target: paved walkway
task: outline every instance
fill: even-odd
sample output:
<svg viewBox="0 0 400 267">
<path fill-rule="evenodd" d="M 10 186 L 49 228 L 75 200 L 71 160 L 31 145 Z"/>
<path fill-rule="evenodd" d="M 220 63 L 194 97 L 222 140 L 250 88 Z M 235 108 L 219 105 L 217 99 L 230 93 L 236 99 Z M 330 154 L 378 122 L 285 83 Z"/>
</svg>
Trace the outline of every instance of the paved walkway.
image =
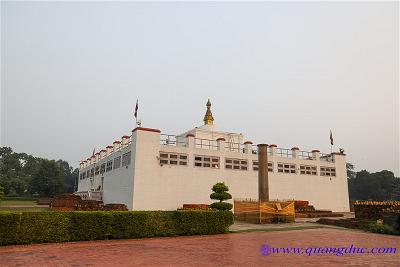
<svg viewBox="0 0 400 267">
<path fill-rule="evenodd" d="M 0 247 L 0 266 L 360 266 L 400 266 L 400 237 L 396 236 L 381 235 L 356 231 L 327 228 L 318 229 L 264 232 L 233 233 L 222 235 L 175 237 L 128 240 L 97 241 L 56 244 L 44 244 L 21 246 Z M 359 247 L 397 247 L 397 253 L 374 255 L 348 254 L 343 256 L 323 255 L 273 254 L 266 256 L 261 254 L 260 249 L 265 244 L 276 247 L 341 247 L 353 245 Z"/>
</svg>

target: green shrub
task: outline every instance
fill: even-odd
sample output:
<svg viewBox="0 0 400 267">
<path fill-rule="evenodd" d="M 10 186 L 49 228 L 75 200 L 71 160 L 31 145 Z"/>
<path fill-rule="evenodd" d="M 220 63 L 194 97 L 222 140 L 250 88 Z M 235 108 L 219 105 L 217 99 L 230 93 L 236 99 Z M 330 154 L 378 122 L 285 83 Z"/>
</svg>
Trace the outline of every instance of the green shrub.
<svg viewBox="0 0 400 267">
<path fill-rule="evenodd" d="M 232 204 L 222 202 L 225 200 L 231 199 L 232 198 L 231 194 L 228 193 L 229 189 L 224 183 L 225 182 L 220 182 L 216 184 L 211 188 L 213 192 L 210 196 L 211 199 L 215 200 L 219 200 L 219 202 L 215 202 L 210 205 L 210 208 L 217 210 L 231 210 L 233 206 Z"/>
<path fill-rule="evenodd" d="M 217 210 L 223 211 L 226 210 L 231 210 L 233 208 L 233 204 L 225 202 L 215 202 L 210 205 L 210 208 Z"/>
<path fill-rule="evenodd" d="M 228 227 L 233 223 L 233 216 L 232 212 L 228 211 L 217 211 L 219 212 L 211 211 L 177 211 L 177 217 L 178 235 L 203 235 L 221 233 L 225 233 L 228 231 Z"/>
<path fill-rule="evenodd" d="M 385 224 L 380 224 L 374 223 L 369 225 L 367 230 L 371 232 L 383 234 L 398 235 L 400 234 L 399 232 L 395 230 L 392 226 Z"/>
<path fill-rule="evenodd" d="M 18 231 L 18 244 L 35 243 L 58 242 L 64 242 L 70 240 L 69 229 L 70 221 L 67 214 L 52 212 L 20 212 L 20 223 Z"/>
<path fill-rule="evenodd" d="M 233 214 L 229 211 L 190 211 L 85 211 L 63 212 L 0 212 L 0 245 L 23 244 L 51 242 L 58 242 L 92 240 L 137 238 L 167 236 L 186 235 L 226 233 L 229 227 L 233 222 Z"/>
<path fill-rule="evenodd" d="M 18 229 L 19 229 L 21 213 L 2 211 L 4 212 L 0 212 L 0 245 L 17 244 L 18 244 Z"/>
</svg>

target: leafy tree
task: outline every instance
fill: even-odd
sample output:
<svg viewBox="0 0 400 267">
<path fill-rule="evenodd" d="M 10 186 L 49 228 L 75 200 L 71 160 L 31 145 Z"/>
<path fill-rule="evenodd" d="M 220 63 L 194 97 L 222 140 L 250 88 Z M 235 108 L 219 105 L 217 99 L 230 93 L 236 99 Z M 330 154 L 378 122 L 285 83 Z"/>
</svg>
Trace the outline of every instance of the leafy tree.
<svg viewBox="0 0 400 267">
<path fill-rule="evenodd" d="M 58 160 L 57 163 L 61 166 L 63 173 L 63 182 L 65 186 L 65 191 L 68 192 L 74 192 L 75 186 L 77 185 L 77 181 L 79 173 L 79 169 L 76 168 L 75 171 L 71 165 L 70 167 L 68 162 L 62 160 Z"/>
<path fill-rule="evenodd" d="M 37 176 L 39 172 L 44 172 L 44 159 L 35 157 L 24 153 L 14 153 L 10 147 L 0 147 L 0 186 L 2 186 L 5 194 L 8 195 L 26 196 L 30 194 L 40 193 L 45 195 L 49 194 L 51 195 L 57 192 L 61 193 L 66 192 L 73 192 L 75 188 L 78 177 L 79 169 L 74 169 L 66 161 L 60 160 L 52 163 L 54 168 L 47 170 L 47 177 L 48 181 L 43 184 L 35 184 L 40 180 Z M 46 193 L 42 190 L 44 186 L 53 186 L 58 184 L 60 187 L 56 189 L 52 189 Z M 61 175 L 61 185 L 60 182 L 60 173 Z M 59 167 L 55 167 L 54 163 L 58 166 Z"/>
<path fill-rule="evenodd" d="M 354 170 L 355 168 L 353 164 L 351 163 L 346 163 L 347 175 L 348 179 L 354 179 L 356 176 L 356 172 Z"/>
<path fill-rule="evenodd" d="M 350 199 L 353 200 L 400 200 L 400 178 L 394 176 L 393 172 L 385 170 L 379 172 L 371 173 L 365 170 L 363 170 L 356 173 L 355 177 L 348 180 L 349 191 Z"/>
<path fill-rule="evenodd" d="M 59 193 L 65 192 L 64 182 L 63 175 L 63 169 L 60 164 L 53 160 L 41 159 L 38 167 L 32 177 L 30 186 L 30 190 L 32 194 L 37 194 L 40 196 L 51 197 Z"/>
<path fill-rule="evenodd" d="M 231 194 L 228 193 L 229 189 L 224 183 L 225 182 L 220 182 L 216 184 L 211 188 L 213 192 L 210 196 L 211 199 L 215 200 L 219 200 L 219 202 L 215 202 L 210 205 L 211 209 L 222 210 L 231 210 L 233 206 L 231 203 L 224 202 L 222 201 L 230 199 L 232 198 Z"/>
</svg>

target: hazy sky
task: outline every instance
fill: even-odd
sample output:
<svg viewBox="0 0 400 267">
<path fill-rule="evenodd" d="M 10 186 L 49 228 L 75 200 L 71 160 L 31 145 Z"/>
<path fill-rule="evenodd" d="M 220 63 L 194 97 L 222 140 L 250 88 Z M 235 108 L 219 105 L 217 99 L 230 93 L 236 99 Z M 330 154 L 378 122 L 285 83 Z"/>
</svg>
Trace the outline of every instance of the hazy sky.
<svg viewBox="0 0 400 267">
<path fill-rule="evenodd" d="M 276 144 L 280 147 L 298 146 L 303 150 L 319 149 L 323 152 L 330 152 L 329 129 L 333 131 L 336 151 L 340 146 L 345 149 L 348 161 L 354 163 L 357 169 L 373 171 L 387 169 L 399 173 L 399 3 L 393 2 L 233 2 L 202 2 L 149 3 L 131 2 L 1 2 L 1 146 L 11 146 L 15 151 L 53 159 L 64 159 L 77 167 L 78 161 L 91 155 L 93 148 L 102 149 L 134 128 L 133 109 L 139 97 L 139 115 L 144 127 L 159 128 L 165 133 L 178 134 L 202 124 L 207 98 L 211 99 L 215 122 L 221 130 L 243 133 L 247 140 Z"/>
</svg>

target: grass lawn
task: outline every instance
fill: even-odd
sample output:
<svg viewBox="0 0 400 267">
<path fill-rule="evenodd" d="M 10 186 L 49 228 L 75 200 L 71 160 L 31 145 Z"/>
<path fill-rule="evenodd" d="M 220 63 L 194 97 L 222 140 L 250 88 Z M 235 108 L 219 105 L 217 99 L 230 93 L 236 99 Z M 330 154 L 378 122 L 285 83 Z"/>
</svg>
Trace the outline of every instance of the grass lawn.
<svg viewBox="0 0 400 267">
<path fill-rule="evenodd" d="M 29 212 L 35 212 L 50 211 L 50 208 L 44 207 L 1 207 L 0 205 L 0 212 L 3 211 L 12 211 Z"/>
<path fill-rule="evenodd" d="M 36 200 L 1 200 L 0 203 L 0 207 L 4 207 L 21 206 L 36 206 Z"/>
</svg>

